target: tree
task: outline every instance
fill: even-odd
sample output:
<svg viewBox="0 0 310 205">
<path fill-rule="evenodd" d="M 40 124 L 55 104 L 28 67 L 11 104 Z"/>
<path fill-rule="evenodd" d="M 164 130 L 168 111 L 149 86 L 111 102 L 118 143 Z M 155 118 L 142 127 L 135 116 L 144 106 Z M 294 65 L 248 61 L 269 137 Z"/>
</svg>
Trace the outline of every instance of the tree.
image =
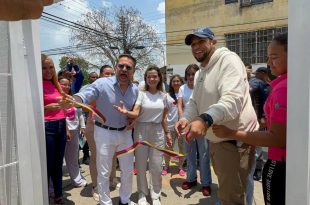
<svg viewBox="0 0 310 205">
<path fill-rule="evenodd" d="M 152 55 L 155 49 L 160 49 L 162 46 L 159 38 L 155 29 L 144 21 L 139 11 L 133 8 L 122 7 L 111 10 L 108 8 L 103 8 L 100 10 L 93 10 L 83 15 L 81 20 L 76 23 L 83 25 L 85 29 L 72 29 L 72 36 L 71 40 L 75 45 L 84 47 L 88 44 L 88 49 L 85 49 L 85 54 L 95 60 L 99 59 L 101 64 L 111 64 L 115 66 L 117 58 L 121 53 L 129 53 L 137 59 L 137 66 L 142 68 L 151 63 L 156 62 L 154 55 Z"/>
<path fill-rule="evenodd" d="M 77 65 L 79 65 L 80 69 L 85 70 L 87 71 L 89 68 L 89 64 L 84 58 L 80 57 L 72 57 Z M 68 62 L 67 63 L 68 59 L 68 56 L 62 56 L 59 62 L 59 66 L 61 70 L 65 70 Z"/>
<path fill-rule="evenodd" d="M 80 68 L 83 73 L 84 76 L 83 85 L 88 84 L 89 78 L 90 67 L 88 62 L 84 59 L 80 57 L 73 57 L 74 61 Z M 66 56 L 62 56 L 59 62 L 59 66 L 61 70 L 66 70 L 66 68 L 68 61 L 68 57 Z"/>
</svg>

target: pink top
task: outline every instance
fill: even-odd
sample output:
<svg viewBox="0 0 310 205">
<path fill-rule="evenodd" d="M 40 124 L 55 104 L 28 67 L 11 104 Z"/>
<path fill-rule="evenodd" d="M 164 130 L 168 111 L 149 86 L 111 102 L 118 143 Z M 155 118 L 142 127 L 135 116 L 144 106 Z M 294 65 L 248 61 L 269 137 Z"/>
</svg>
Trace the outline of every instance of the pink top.
<svg viewBox="0 0 310 205">
<path fill-rule="evenodd" d="M 43 80 L 43 88 L 44 106 L 45 106 L 52 103 L 57 103 L 56 97 L 60 97 L 60 94 L 54 85 L 51 81 Z M 57 120 L 64 119 L 65 117 L 65 111 L 62 109 L 58 110 L 45 112 L 44 119 L 46 121 L 53 120 Z"/>
<path fill-rule="evenodd" d="M 287 74 L 283 74 L 274 80 L 270 83 L 271 89 L 271 91 L 266 101 L 264 108 L 265 114 L 266 114 L 267 124 L 268 129 L 270 129 L 271 120 L 273 122 L 274 122 L 286 124 L 287 122 Z M 272 160 L 282 161 L 283 158 L 286 162 L 286 146 L 285 148 L 275 147 L 269 147 L 268 154 L 268 158 Z"/>
</svg>

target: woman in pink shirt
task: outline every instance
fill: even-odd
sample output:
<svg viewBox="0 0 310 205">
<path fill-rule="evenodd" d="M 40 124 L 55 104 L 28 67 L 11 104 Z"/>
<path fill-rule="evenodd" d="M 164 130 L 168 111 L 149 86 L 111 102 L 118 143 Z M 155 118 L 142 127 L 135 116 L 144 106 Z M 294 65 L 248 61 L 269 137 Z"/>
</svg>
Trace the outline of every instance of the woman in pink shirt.
<svg viewBox="0 0 310 205">
<path fill-rule="evenodd" d="M 64 109 L 66 109 L 71 105 L 62 100 L 62 95 L 64 95 L 58 83 L 57 77 L 54 65 L 52 59 L 47 56 L 43 54 L 41 55 L 42 67 L 43 86 L 44 108 L 45 131 L 46 145 L 47 167 L 48 181 L 52 181 L 54 189 L 54 204 L 63 204 L 62 196 L 63 198 L 62 187 L 62 167 L 66 142 L 66 123 L 65 119 L 66 117 Z"/>
<path fill-rule="evenodd" d="M 252 145 L 269 147 L 268 158 L 263 171 L 263 181 L 262 181 L 265 204 L 275 204 L 280 205 L 285 204 L 285 182 L 286 160 L 286 137 L 287 115 L 286 117 L 287 109 L 287 34 L 280 34 L 274 38 L 268 47 L 268 64 L 270 67 L 273 75 L 278 76 L 270 84 L 272 89 L 269 96 L 266 101 L 264 108 L 267 121 L 267 131 L 246 132 L 241 130 L 233 130 L 221 125 L 213 125 L 213 131 L 217 137 L 223 137 L 230 136 L 232 139 L 239 140 Z"/>
</svg>

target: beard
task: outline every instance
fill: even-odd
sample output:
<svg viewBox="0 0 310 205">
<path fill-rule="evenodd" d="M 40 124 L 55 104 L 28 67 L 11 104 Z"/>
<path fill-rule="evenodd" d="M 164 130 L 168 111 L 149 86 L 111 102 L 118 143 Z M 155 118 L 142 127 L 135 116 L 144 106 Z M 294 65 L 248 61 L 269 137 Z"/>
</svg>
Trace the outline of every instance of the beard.
<svg viewBox="0 0 310 205">
<path fill-rule="evenodd" d="M 194 55 L 194 57 L 197 61 L 201 63 L 202 62 L 206 59 L 207 59 L 210 53 L 211 52 L 206 51 L 200 56 L 198 56 Z"/>
</svg>

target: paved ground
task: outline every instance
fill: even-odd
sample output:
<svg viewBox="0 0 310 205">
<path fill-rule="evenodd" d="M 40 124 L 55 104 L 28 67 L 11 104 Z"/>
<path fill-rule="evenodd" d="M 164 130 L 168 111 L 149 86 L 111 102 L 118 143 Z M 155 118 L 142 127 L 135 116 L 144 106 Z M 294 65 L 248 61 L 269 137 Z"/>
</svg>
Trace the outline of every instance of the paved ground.
<svg viewBox="0 0 310 205">
<path fill-rule="evenodd" d="M 213 182 L 212 187 L 212 196 L 208 198 L 204 197 L 200 191 L 201 187 L 199 185 L 193 189 L 184 191 L 181 187 L 182 183 L 185 181 L 185 177 L 180 177 L 177 173 L 177 168 L 173 166 L 170 173 L 163 177 L 163 187 L 162 192 L 161 201 L 163 205 L 197 205 L 195 204 L 213 205 L 216 203 L 217 199 L 216 193 L 217 189 L 217 179 L 212 170 L 212 178 Z M 71 185 L 70 178 L 65 170 L 64 177 L 64 193 L 66 205 L 94 205 L 98 204 L 93 200 L 91 193 L 91 189 L 92 185 L 90 183 L 88 186 L 81 188 L 76 188 Z M 255 181 L 254 195 L 255 199 L 253 205 L 263 205 L 263 198 L 262 193 L 261 182 Z M 136 176 L 134 176 L 133 193 L 131 198 L 133 202 L 137 202 L 138 198 L 137 188 L 136 183 Z M 82 165 L 83 175 L 89 183 L 91 181 L 88 166 L 83 164 Z M 118 205 L 118 190 L 112 190 L 111 195 L 113 202 L 113 204 Z M 148 201 L 151 205 L 151 200 L 148 196 Z M 120 171 L 117 171 L 117 175 L 119 178 Z"/>
</svg>

